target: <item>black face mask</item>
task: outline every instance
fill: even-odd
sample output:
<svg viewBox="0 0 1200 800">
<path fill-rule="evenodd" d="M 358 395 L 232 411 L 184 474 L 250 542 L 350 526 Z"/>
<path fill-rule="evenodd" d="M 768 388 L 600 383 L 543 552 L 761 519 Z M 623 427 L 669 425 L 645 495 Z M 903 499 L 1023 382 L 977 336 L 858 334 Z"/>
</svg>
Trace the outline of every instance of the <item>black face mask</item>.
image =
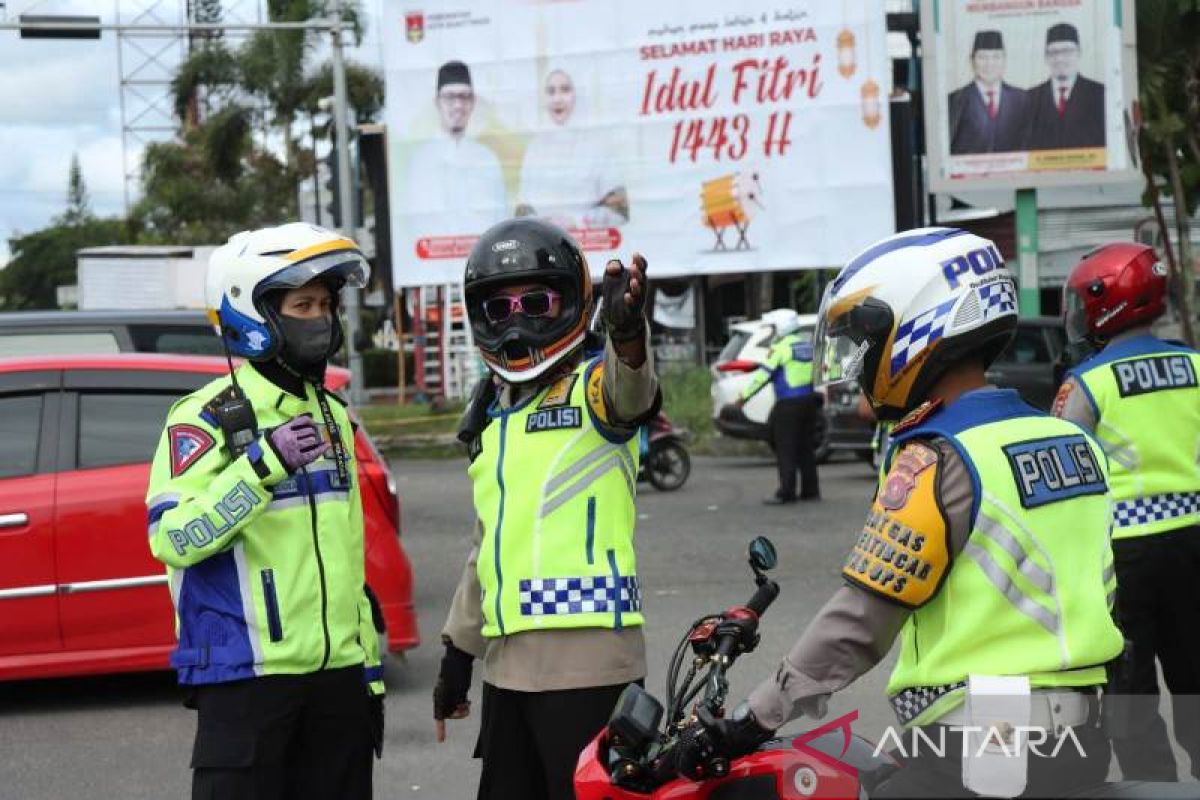
<svg viewBox="0 0 1200 800">
<path fill-rule="evenodd" d="M 311 319 L 301 319 L 279 314 L 278 322 L 284 339 L 278 356 L 286 365 L 305 375 L 319 375 L 323 372 L 333 344 L 334 330 L 332 319 L 327 316 Z"/>
</svg>

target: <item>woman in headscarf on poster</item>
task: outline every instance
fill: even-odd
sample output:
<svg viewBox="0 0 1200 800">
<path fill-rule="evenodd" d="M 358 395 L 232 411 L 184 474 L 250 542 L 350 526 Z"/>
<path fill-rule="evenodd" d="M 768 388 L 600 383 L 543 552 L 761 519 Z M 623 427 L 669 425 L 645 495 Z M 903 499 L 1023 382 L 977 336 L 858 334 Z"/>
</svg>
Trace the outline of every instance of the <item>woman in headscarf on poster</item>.
<svg viewBox="0 0 1200 800">
<path fill-rule="evenodd" d="M 548 124 L 532 137 L 526 149 L 521 170 L 516 215 L 536 215 L 565 228 L 597 228 L 623 225 L 629 218 L 628 197 L 617 162 L 597 131 L 580 124 L 579 96 L 574 79 L 561 67 L 553 67 L 547 72 L 542 85 L 541 97 Z"/>
</svg>

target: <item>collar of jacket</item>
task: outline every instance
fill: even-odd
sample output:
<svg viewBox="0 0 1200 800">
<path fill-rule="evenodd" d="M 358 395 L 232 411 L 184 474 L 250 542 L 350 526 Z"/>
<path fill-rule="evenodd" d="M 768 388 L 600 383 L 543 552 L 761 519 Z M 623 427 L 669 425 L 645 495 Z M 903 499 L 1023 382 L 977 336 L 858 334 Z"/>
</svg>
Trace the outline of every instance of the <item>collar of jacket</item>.
<svg viewBox="0 0 1200 800">
<path fill-rule="evenodd" d="M 260 371 L 254 361 L 238 367 L 236 372 L 238 381 L 246 395 L 255 407 L 270 406 L 278 409 L 285 415 L 290 417 L 308 410 L 309 395 L 312 391 L 307 384 L 300 386 L 305 396 L 298 396 L 282 388 Z"/>
</svg>

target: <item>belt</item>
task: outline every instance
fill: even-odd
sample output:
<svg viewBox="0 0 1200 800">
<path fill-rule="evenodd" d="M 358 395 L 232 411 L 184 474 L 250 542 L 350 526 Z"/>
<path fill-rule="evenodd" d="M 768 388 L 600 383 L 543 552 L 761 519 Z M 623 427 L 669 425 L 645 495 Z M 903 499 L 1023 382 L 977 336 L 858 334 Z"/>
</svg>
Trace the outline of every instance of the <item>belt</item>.
<svg viewBox="0 0 1200 800">
<path fill-rule="evenodd" d="M 1060 690 L 1038 689 L 1031 692 L 1031 710 L 1029 726 L 1054 731 L 1057 736 L 1064 728 L 1086 726 L 1094 716 L 1096 698 L 1094 694 L 1073 690 Z M 981 724 L 978 720 L 972 721 L 967 718 L 966 702 L 936 719 L 934 724 L 963 727 Z"/>
</svg>

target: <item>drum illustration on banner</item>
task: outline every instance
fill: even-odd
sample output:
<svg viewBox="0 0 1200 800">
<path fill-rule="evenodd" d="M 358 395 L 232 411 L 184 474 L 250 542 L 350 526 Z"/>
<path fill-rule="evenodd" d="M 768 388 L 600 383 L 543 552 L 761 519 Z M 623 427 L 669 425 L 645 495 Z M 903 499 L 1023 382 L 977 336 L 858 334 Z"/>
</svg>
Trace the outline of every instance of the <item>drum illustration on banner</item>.
<svg viewBox="0 0 1200 800">
<path fill-rule="evenodd" d="M 731 227 L 737 231 L 738 240 L 734 246 L 734 250 L 751 249 L 746 234 L 756 206 L 762 208 L 761 198 L 762 192 L 758 172 L 750 173 L 736 173 L 703 183 L 701 193 L 702 222 L 713 230 L 716 240 L 711 250 L 718 251 L 729 250 L 724 241 L 725 230 Z"/>
</svg>

